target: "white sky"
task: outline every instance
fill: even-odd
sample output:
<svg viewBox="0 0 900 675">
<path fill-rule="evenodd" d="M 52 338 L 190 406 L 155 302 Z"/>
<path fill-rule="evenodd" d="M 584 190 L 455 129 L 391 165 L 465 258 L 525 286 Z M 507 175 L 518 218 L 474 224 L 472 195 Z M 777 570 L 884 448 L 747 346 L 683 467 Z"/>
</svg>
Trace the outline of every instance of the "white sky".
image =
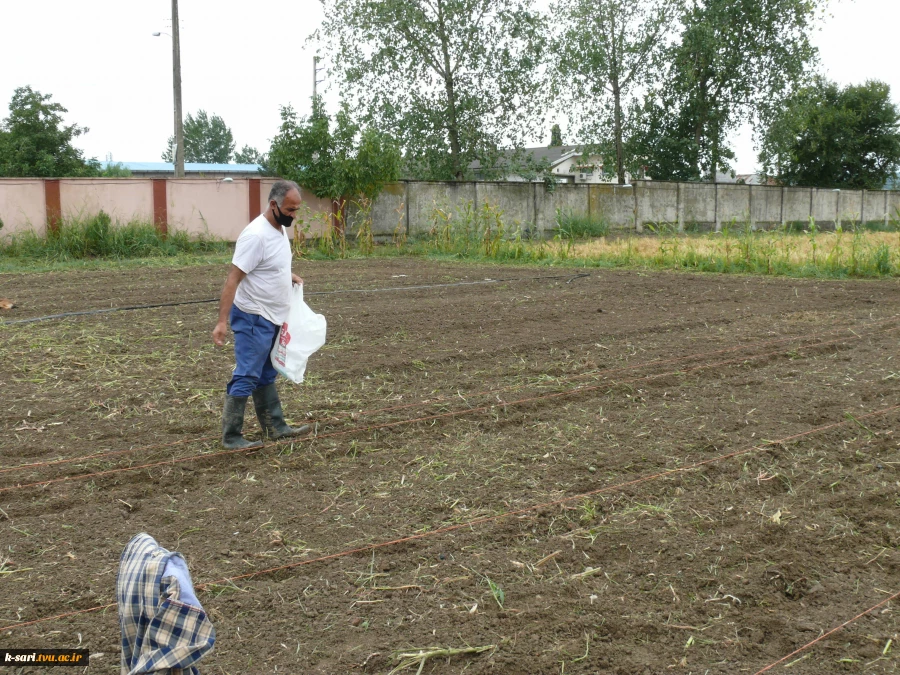
<svg viewBox="0 0 900 675">
<path fill-rule="evenodd" d="M 170 0 L 0 0 L 0 118 L 6 117 L 8 104 L 16 86 L 30 85 L 68 108 L 67 120 L 91 129 L 76 142 L 88 155 L 103 160 L 109 152 L 115 161 L 158 161 L 173 127 L 171 43 L 169 36 L 151 37 L 154 31 L 170 32 Z M 221 116 L 231 128 L 238 148 L 247 143 L 265 152 L 279 124 L 278 104 L 291 104 L 302 114 L 308 113 L 312 84 L 312 51 L 306 48 L 306 38 L 319 24 L 323 15 L 319 0 L 254 0 L 248 3 L 225 0 L 180 0 L 184 114 L 202 109 Z M 898 0 L 833 0 L 828 21 L 814 37 L 825 75 L 843 85 L 877 78 L 890 84 L 895 100 L 900 100 L 900 69 L 896 66 L 895 44 L 900 8 Z M 757 168 L 751 130 L 746 128 L 732 140 L 737 153 L 736 171 L 747 174 Z M 335 109 L 338 93 L 335 87 L 325 96 L 330 108 Z"/>
</svg>

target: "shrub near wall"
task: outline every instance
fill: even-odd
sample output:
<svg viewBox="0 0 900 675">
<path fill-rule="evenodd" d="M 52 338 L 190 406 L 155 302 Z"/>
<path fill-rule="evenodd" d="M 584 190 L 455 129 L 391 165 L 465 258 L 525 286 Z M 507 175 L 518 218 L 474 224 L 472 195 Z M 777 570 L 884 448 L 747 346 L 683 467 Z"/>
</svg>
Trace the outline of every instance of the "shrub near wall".
<svg viewBox="0 0 900 675">
<path fill-rule="evenodd" d="M 5 257 L 56 260 L 61 261 L 94 258 L 109 258 L 118 259 L 161 256 L 171 256 L 187 253 L 192 254 L 228 251 L 230 246 L 225 242 L 207 235 L 190 236 L 185 232 L 175 231 L 163 236 L 151 222 L 131 221 L 124 224 L 114 223 L 108 214 L 101 211 L 93 217 L 61 220 L 57 229 L 49 231 L 46 237 L 39 235 L 33 231 L 20 232 L 13 235 L 5 242 L 0 242 L 0 255 Z"/>
</svg>

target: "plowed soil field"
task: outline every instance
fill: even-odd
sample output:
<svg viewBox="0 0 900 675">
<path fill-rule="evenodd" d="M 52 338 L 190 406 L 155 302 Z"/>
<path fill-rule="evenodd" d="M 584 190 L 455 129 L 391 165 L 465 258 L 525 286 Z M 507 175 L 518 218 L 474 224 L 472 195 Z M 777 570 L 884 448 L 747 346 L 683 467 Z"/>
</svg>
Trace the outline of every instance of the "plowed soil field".
<svg viewBox="0 0 900 675">
<path fill-rule="evenodd" d="M 203 673 L 422 673 L 710 675 L 768 671 L 804 675 L 900 672 L 900 570 L 900 285 L 895 281 L 825 281 L 610 271 L 476 266 L 409 259 L 295 263 L 311 306 L 329 319 L 329 341 L 310 361 L 305 384 L 278 383 L 288 420 L 314 424 L 314 437 L 225 454 L 218 442 L 222 401 L 234 356 L 211 343 L 217 297 L 227 271 L 223 266 L 0 275 L 0 295 L 18 303 L 0 321 L 0 648 L 88 648 L 92 655 L 89 673 L 117 674 L 120 655 L 114 584 L 120 553 L 131 536 L 143 531 L 185 556 L 217 633 L 215 649 L 199 665 Z M 245 430 L 252 438 L 259 430 L 249 408 Z M 22 320 L 75 312 L 92 312 L 30 322 Z"/>
</svg>

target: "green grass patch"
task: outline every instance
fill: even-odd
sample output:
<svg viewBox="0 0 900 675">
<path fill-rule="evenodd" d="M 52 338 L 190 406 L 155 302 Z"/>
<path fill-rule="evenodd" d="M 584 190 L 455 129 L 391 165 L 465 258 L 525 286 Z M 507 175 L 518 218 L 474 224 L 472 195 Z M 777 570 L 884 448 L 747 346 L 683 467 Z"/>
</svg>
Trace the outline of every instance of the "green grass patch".
<svg viewBox="0 0 900 675">
<path fill-rule="evenodd" d="M 231 249 L 229 243 L 207 235 L 190 235 L 183 231 L 174 230 L 163 236 L 151 222 L 133 220 L 123 224 L 112 221 L 109 215 L 102 211 L 93 217 L 65 219 L 60 223 L 56 231 L 49 231 L 44 237 L 32 230 L 14 234 L 0 242 L 0 265 L 5 265 L 9 261 L 69 262 L 96 259 L 108 259 L 117 260 L 154 257 L 193 256 L 209 254 L 225 254 Z"/>
</svg>

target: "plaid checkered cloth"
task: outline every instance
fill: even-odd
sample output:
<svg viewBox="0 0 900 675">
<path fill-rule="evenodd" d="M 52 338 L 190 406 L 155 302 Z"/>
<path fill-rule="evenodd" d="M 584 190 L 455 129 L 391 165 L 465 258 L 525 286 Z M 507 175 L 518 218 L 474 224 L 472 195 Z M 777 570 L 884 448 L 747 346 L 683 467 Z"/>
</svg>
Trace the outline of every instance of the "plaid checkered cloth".
<svg viewBox="0 0 900 675">
<path fill-rule="evenodd" d="M 213 646 L 215 639 L 215 630 L 202 607 L 183 603 L 181 599 L 181 587 L 176 576 L 164 576 L 167 563 L 175 557 L 183 559 L 181 554 L 164 549 L 148 534 L 140 533 L 129 542 L 122 554 L 116 584 L 118 609 L 122 638 L 121 675 L 134 675 L 163 672 L 172 675 L 200 675 L 195 665 Z"/>
</svg>

